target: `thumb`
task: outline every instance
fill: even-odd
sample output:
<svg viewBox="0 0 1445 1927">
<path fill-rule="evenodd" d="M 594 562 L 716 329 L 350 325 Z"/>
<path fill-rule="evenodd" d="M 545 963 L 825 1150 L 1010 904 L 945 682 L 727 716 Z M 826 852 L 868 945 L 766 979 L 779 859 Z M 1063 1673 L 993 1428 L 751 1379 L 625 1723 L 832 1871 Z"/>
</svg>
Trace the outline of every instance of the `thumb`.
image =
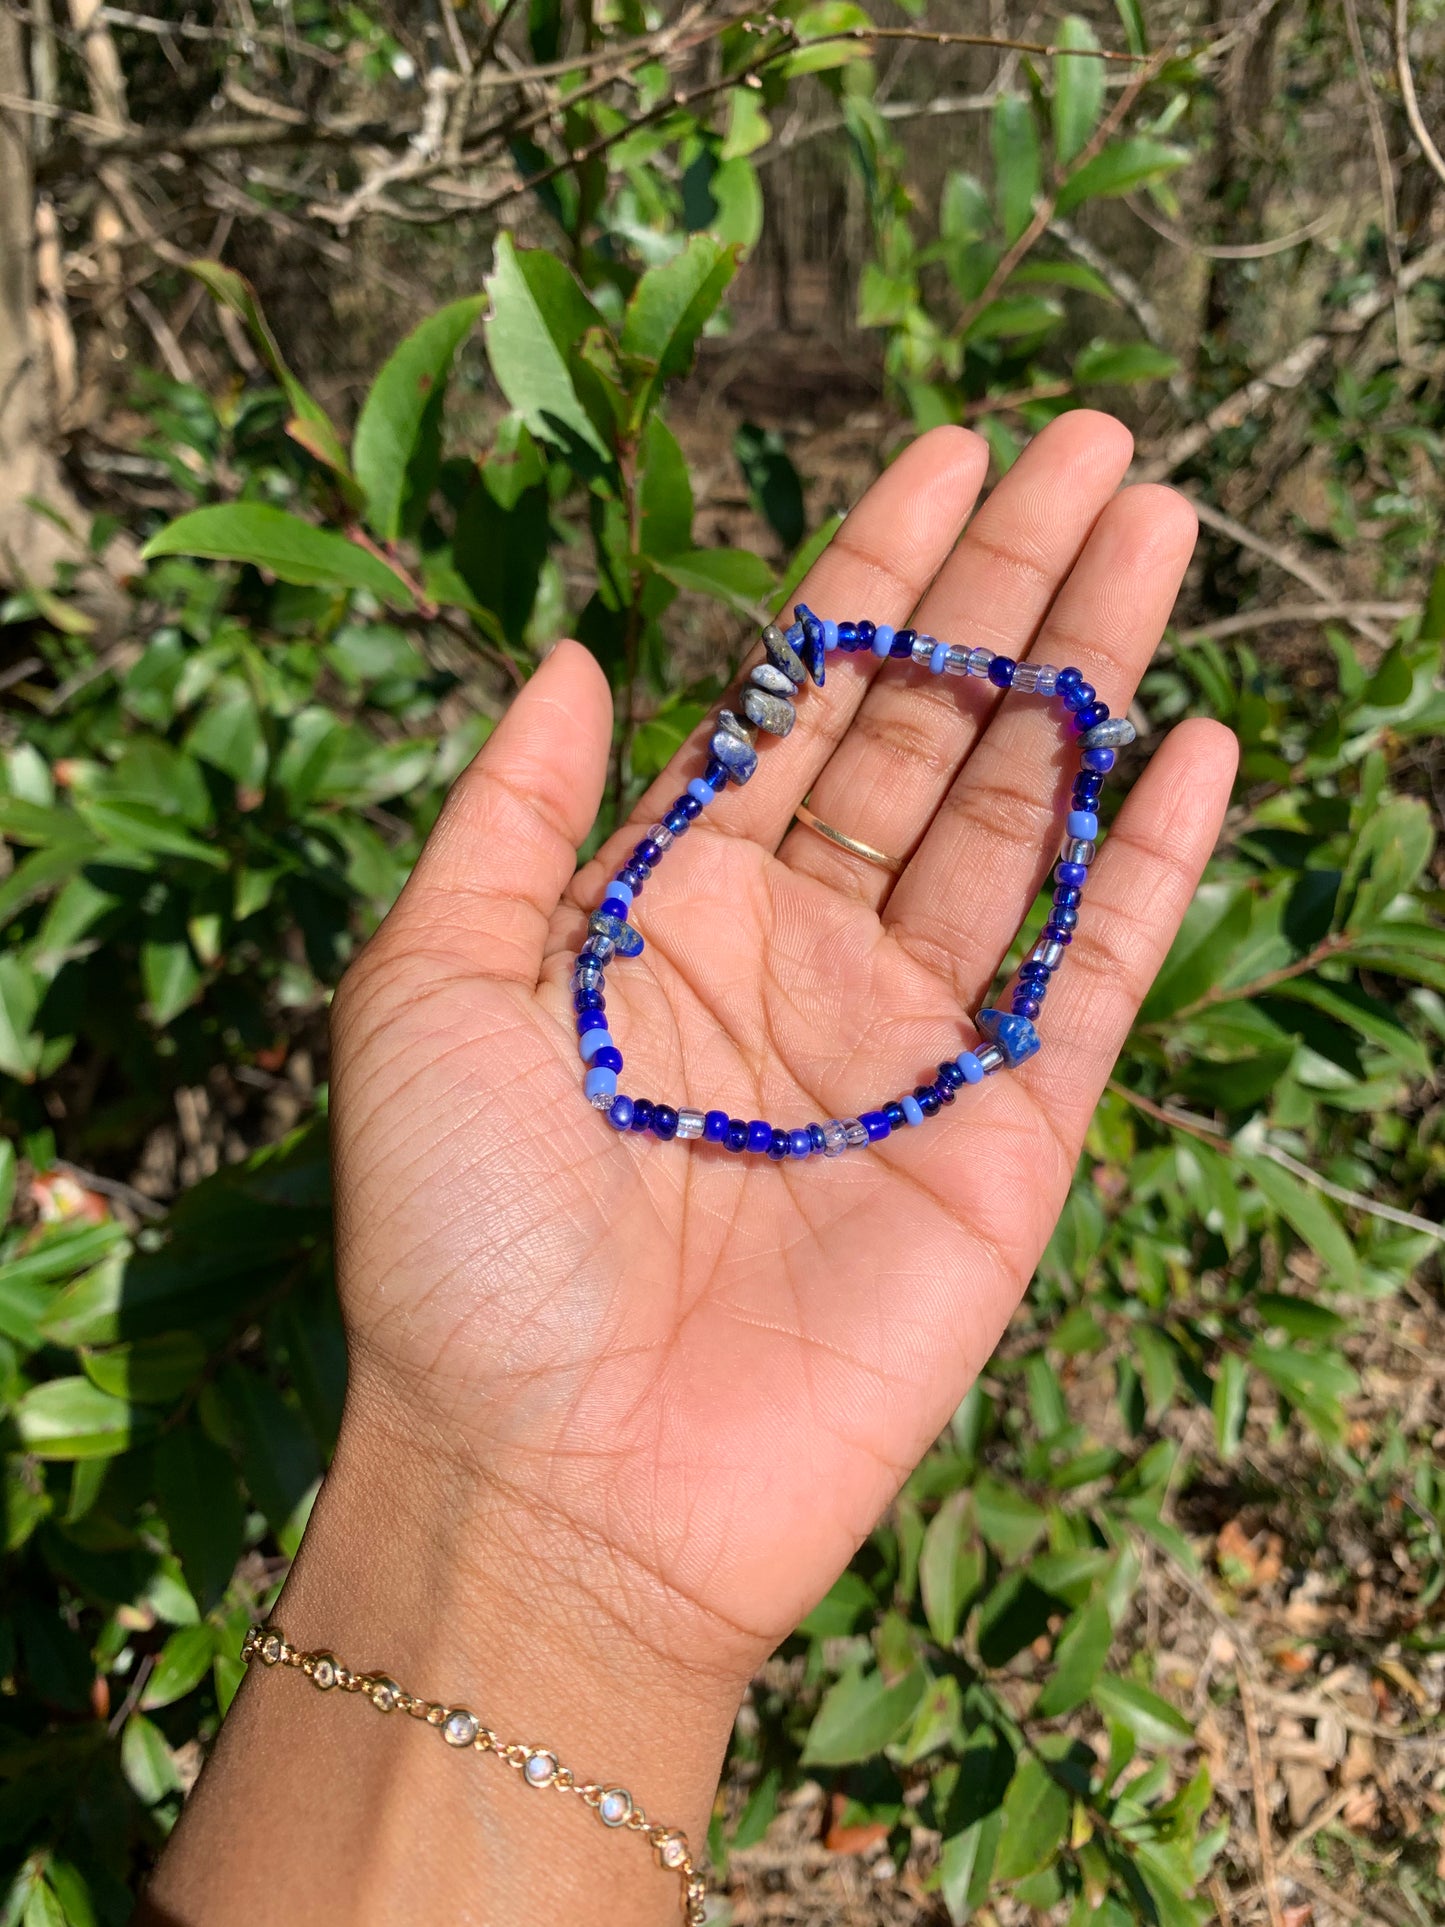
<svg viewBox="0 0 1445 1927">
<path fill-rule="evenodd" d="M 550 920 L 575 867 L 577 848 L 592 827 L 603 793 L 611 739 L 612 699 L 604 673 L 590 652 L 573 640 L 560 642 L 522 688 L 486 744 L 454 785 L 388 922 L 390 938 L 498 979 L 537 984 Z"/>
</svg>

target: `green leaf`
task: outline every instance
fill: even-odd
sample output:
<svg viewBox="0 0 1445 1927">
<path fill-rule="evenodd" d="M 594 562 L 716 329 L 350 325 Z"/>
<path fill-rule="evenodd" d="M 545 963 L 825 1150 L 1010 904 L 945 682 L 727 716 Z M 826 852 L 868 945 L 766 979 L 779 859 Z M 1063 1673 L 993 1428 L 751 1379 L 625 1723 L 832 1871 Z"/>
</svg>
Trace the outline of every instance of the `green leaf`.
<svg viewBox="0 0 1445 1927">
<path fill-rule="evenodd" d="M 148 859 L 163 857 L 183 858 L 216 869 L 228 868 L 226 855 L 180 830 L 155 807 L 139 803 L 82 796 L 76 806 L 89 828 L 107 844 L 106 857 L 111 862 L 142 860 L 135 866 L 147 869 L 158 867 Z"/>
<path fill-rule="evenodd" d="M 508 235 L 504 232 L 496 242 L 493 272 L 485 283 L 490 305 L 485 332 L 489 362 L 503 393 L 534 435 L 562 448 L 572 458 L 580 455 L 587 469 L 595 470 L 598 459 L 609 464 L 612 457 L 581 401 L 555 330 L 565 335 L 579 317 L 577 304 L 590 308 L 580 289 L 575 289 L 576 302 L 571 302 L 563 284 L 572 282 L 561 265 L 548 257 L 551 266 L 533 281 Z M 561 283 L 553 270 L 561 270 Z"/>
<path fill-rule="evenodd" d="M 902 1733 L 912 1719 L 927 1687 L 927 1675 L 918 1667 L 890 1686 L 876 1669 L 865 1673 L 851 1667 L 829 1690 L 810 1729 L 800 1760 L 803 1765 L 832 1766 L 849 1764 L 871 1758 Z"/>
<path fill-rule="evenodd" d="M 1232 1460 L 1239 1450 L 1247 1411 L 1248 1377 L 1244 1362 L 1237 1353 L 1227 1352 L 1221 1356 L 1216 1372 L 1212 1401 L 1216 1445 L 1221 1457 L 1227 1461 Z"/>
<path fill-rule="evenodd" d="M 1189 150 L 1148 136 L 1134 136 L 1110 143 L 1069 177 L 1058 194 L 1056 212 L 1064 216 L 1089 199 L 1125 195 L 1164 177 L 1186 164 L 1192 157 Z"/>
<path fill-rule="evenodd" d="M 946 1648 L 955 1640 L 963 1608 L 979 1589 L 984 1578 L 984 1557 L 974 1534 L 972 1497 L 967 1491 L 953 1493 L 939 1509 L 927 1528 L 919 1561 L 919 1577 L 926 1619 L 936 1641 Z"/>
<path fill-rule="evenodd" d="M 63 1461 L 112 1457 L 121 1453 L 154 1424 L 153 1416 L 120 1399 L 101 1391 L 82 1376 L 56 1378 L 33 1387 L 16 1402 L 13 1414 L 17 1431 L 24 1446 L 42 1459 Z"/>
<path fill-rule="evenodd" d="M 1032 106 L 1026 95 L 1001 94 L 995 103 L 992 121 L 992 148 L 998 186 L 999 214 L 1007 244 L 1016 241 L 1030 223 L 1042 179 L 1042 153 Z"/>
<path fill-rule="evenodd" d="M 939 227 L 941 238 L 950 245 L 963 245 L 986 238 L 993 224 L 993 214 L 985 189 L 974 174 L 954 170 L 947 176 L 940 204 Z"/>
<path fill-rule="evenodd" d="M 1099 41 L 1090 24 L 1076 15 L 1066 15 L 1053 35 L 1055 44 L 1063 49 L 1079 49 L 1077 53 L 1062 53 L 1054 57 L 1054 82 L 1052 116 L 1055 153 L 1058 164 L 1064 167 L 1073 161 L 1089 140 L 1101 114 L 1105 90 L 1105 63 L 1098 57 Z"/>
<path fill-rule="evenodd" d="M 212 1628 L 205 1623 L 181 1628 L 168 1638 L 145 1684 L 140 1701 L 141 1709 L 149 1711 L 169 1705 L 189 1694 L 209 1674 L 215 1650 L 215 1640 Z"/>
<path fill-rule="evenodd" d="M 650 372 L 634 403 L 634 420 L 641 421 L 665 380 L 689 370 L 702 329 L 712 316 L 737 269 L 738 249 L 698 233 L 674 259 L 648 270 L 639 281 L 628 304 L 620 334 L 622 352 Z"/>
<path fill-rule="evenodd" d="M 382 601 L 409 608 L 415 599 L 403 581 L 383 561 L 340 534 L 313 525 L 288 512 L 262 503 L 238 502 L 201 508 L 179 517 L 154 534 L 141 553 L 146 560 L 165 555 L 191 555 L 253 564 L 292 584 L 323 587 L 339 591 L 366 590 Z"/>
<path fill-rule="evenodd" d="M 1055 1669 L 1038 1696 L 1033 1711 L 1037 1717 L 1052 1718 L 1066 1714 L 1084 1702 L 1098 1678 L 1112 1645 L 1113 1629 L 1106 1597 L 1100 1592 L 1071 1617 L 1055 1648 Z"/>
<path fill-rule="evenodd" d="M 652 560 L 658 573 L 680 588 L 705 595 L 729 605 L 745 616 L 752 616 L 766 600 L 773 585 L 773 573 L 765 561 L 748 551 L 732 549 L 695 550 Z"/>
<path fill-rule="evenodd" d="M 1174 1707 L 1151 1689 L 1135 1681 L 1105 1674 L 1095 1682 L 1090 1693 L 1091 1700 L 1104 1717 L 1122 1724 L 1141 1745 L 1157 1749 L 1176 1747 L 1193 1741 L 1193 1730 L 1189 1721 Z"/>
<path fill-rule="evenodd" d="M 1073 364 L 1073 378 L 1079 386 L 1102 385 L 1120 385 L 1149 380 L 1166 379 L 1176 371 L 1179 365 L 1175 357 L 1147 342 L 1141 341 L 1118 344 L 1097 337 L 1078 353 Z"/>
<path fill-rule="evenodd" d="M 0 1072 L 24 1083 L 32 1082 L 40 1065 L 45 1040 L 33 1027 L 40 1003 L 43 986 L 37 975 L 15 954 L 0 955 Z"/>
<path fill-rule="evenodd" d="M 1250 927 L 1253 897 L 1244 884 L 1215 881 L 1200 885 L 1167 956 L 1141 1008 L 1140 1021 L 1155 1023 L 1198 1001 L 1211 987 L 1224 981 L 1235 949 L 1242 943 Z"/>
<path fill-rule="evenodd" d="M 197 998 L 204 980 L 201 969 L 187 940 L 183 936 L 174 939 L 143 942 L 140 953 L 141 977 L 151 1021 L 159 1028 L 164 1028 Z"/>
<path fill-rule="evenodd" d="M 964 339 L 971 343 L 996 338 L 1013 338 L 1045 333 L 1063 320 L 1064 310 L 1058 302 L 1042 296 L 1006 295 L 988 304 L 973 320 L 965 332 Z"/>
<path fill-rule="evenodd" d="M 1179 1380 L 1179 1365 L 1178 1354 L 1172 1341 L 1153 1326 L 1141 1324 L 1133 1328 L 1132 1339 L 1140 1375 L 1146 1394 L 1146 1417 L 1154 1423 L 1172 1404 Z"/>
<path fill-rule="evenodd" d="M 60 1900 L 45 1879 L 40 1878 L 31 1889 L 21 1917 L 21 1927 L 70 1927 Z M 6 1915 L 12 1920 L 14 1915 Z"/>
<path fill-rule="evenodd" d="M 227 1588 L 244 1545 L 245 1517 L 234 1466 L 228 1454 L 196 1427 L 169 1430 L 156 1445 L 154 1457 L 156 1498 L 174 1550 L 190 1587 L 203 1611 L 211 1610 Z"/>
<path fill-rule="evenodd" d="M 693 495 L 687 462 L 675 437 L 661 417 L 655 414 L 647 423 L 642 439 L 639 498 L 641 511 L 641 552 L 653 558 L 690 551 L 692 539 Z"/>
<path fill-rule="evenodd" d="M 974 1492 L 977 1521 L 983 1537 L 1003 1559 L 1012 1562 L 1022 1559 L 1042 1535 L 1047 1523 L 1047 1513 L 1014 1487 L 985 1476 L 978 1480 Z"/>
<path fill-rule="evenodd" d="M 767 144 L 771 138 L 771 126 L 764 111 L 760 94 L 752 88 L 744 86 L 732 89 L 727 96 L 729 107 L 728 129 L 719 152 L 719 159 L 724 163 L 736 158 L 746 157 Z"/>
<path fill-rule="evenodd" d="M 1127 50 L 1136 55 L 1144 55 L 1149 48 L 1140 0 L 1115 0 L 1116 11 L 1124 30 Z"/>
<path fill-rule="evenodd" d="M 322 1465 L 316 1444 L 295 1406 L 288 1402 L 271 1382 L 255 1372 L 233 1367 L 223 1375 L 222 1388 L 240 1420 L 243 1472 L 252 1497 L 285 1548 L 294 1551 Z"/>
<path fill-rule="evenodd" d="M 366 514 L 372 530 L 384 541 L 394 541 L 402 532 L 402 510 L 408 494 L 408 480 L 419 455 L 425 456 L 424 423 L 438 415 L 455 352 L 475 325 L 486 297 L 479 295 L 453 302 L 431 315 L 401 342 L 379 372 L 367 395 L 356 424 L 352 452 L 354 473 L 366 496 Z"/>
<path fill-rule="evenodd" d="M 172 1755 L 160 1730 L 140 1713 L 133 1713 L 126 1723 L 121 1742 L 121 1766 L 126 1780 L 143 1805 L 153 1806 L 168 1795 L 180 1791 L 181 1783 Z"/>
<path fill-rule="evenodd" d="M 994 1865 L 994 1879 L 1005 1884 L 1026 1877 L 1050 1862 L 1066 1837 L 1071 1811 L 1070 1797 L 1034 1754 L 1022 1756 L 1003 1800 L 1003 1828 Z"/>
<path fill-rule="evenodd" d="M 1349 1321 L 1326 1307 L 1292 1295 L 1259 1291 L 1250 1301 L 1260 1318 L 1267 1324 L 1287 1332 L 1294 1337 L 1310 1340 L 1329 1340 L 1337 1338 L 1351 1329 Z"/>
<path fill-rule="evenodd" d="M 139 1403 L 167 1403 L 179 1397 L 196 1379 L 204 1367 L 207 1355 L 205 1346 L 192 1331 L 174 1331 L 96 1351 L 83 1351 L 79 1359 L 90 1381 L 109 1395 Z"/>
<path fill-rule="evenodd" d="M 1359 1261 L 1351 1240 L 1323 1197 L 1272 1160 L 1236 1149 L 1236 1160 L 1277 1213 L 1321 1259 L 1337 1284 L 1348 1291 L 1360 1290 Z"/>
<path fill-rule="evenodd" d="M 7 1138 L 0 1137 L 0 1228 L 8 1221 L 14 1198 L 16 1178 L 16 1155 L 13 1143 Z M 0 1278 L 3 1278 L 3 1267 L 0 1267 Z"/>
</svg>

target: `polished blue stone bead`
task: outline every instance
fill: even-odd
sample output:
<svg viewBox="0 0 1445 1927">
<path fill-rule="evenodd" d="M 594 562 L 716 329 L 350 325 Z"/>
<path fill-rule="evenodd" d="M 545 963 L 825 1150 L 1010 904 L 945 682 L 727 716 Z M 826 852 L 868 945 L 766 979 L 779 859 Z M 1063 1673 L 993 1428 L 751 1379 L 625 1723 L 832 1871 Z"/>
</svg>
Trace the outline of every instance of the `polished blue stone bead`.
<svg viewBox="0 0 1445 1927">
<path fill-rule="evenodd" d="M 870 1141 L 877 1141 L 887 1137 L 890 1133 L 891 1127 L 887 1116 L 880 1110 L 870 1110 L 859 1114 L 859 1121 L 867 1129 Z"/>
<path fill-rule="evenodd" d="M 590 1011 L 601 1011 L 605 1009 L 605 996 L 601 991 L 593 989 L 581 989 L 574 993 L 574 1009 L 577 1014 Z"/>
<path fill-rule="evenodd" d="M 1083 684 L 1082 672 L 1074 667 L 1065 667 L 1058 672 L 1055 685 L 1056 693 L 1061 696 Z"/>
<path fill-rule="evenodd" d="M 616 1070 L 598 1067 L 589 1069 L 584 1080 L 584 1092 L 589 1101 L 599 1096 L 616 1094 Z"/>
<path fill-rule="evenodd" d="M 900 1128 L 906 1120 L 901 1104 L 898 1100 L 891 1100 L 880 1107 L 888 1120 L 891 1128 L 896 1129 Z"/>
<path fill-rule="evenodd" d="M 1094 701 L 1096 694 L 1094 687 L 1086 682 L 1081 682 L 1065 691 L 1060 691 L 1065 709 L 1075 714 L 1086 708 Z"/>
<path fill-rule="evenodd" d="M 670 830 L 675 837 L 684 833 L 689 826 L 689 818 L 682 810 L 674 808 L 662 819 L 666 828 Z"/>
<path fill-rule="evenodd" d="M 592 1052 L 591 1061 L 594 1067 L 609 1069 L 618 1073 L 623 1067 L 623 1055 L 614 1044 L 609 1044 Z"/>
<path fill-rule="evenodd" d="M 633 1099 L 633 1115 L 630 1128 L 633 1132 L 642 1133 L 650 1127 L 655 1107 L 652 1102 L 643 1098 Z"/>
<path fill-rule="evenodd" d="M 650 838 L 643 838 L 633 849 L 632 856 L 635 861 L 651 868 L 660 862 L 663 852 L 662 848 Z"/>
<path fill-rule="evenodd" d="M 812 1152 L 816 1155 L 820 1155 L 824 1153 L 826 1146 L 826 1139 L 822 1125 L 816 1122 L 811 1122 L 807 1128 L 809 1133 Z"/>
<path fill-rule="evenodd" d="M 739 1119 L 729 1119 L 724 1142 L 727 1149 L 734 1153 L 740 1153 L 748 1149 L 750 1140 L 749 1126 L 746 1121 Z"/>
<path fill-rule="evenodd" d="M 769 1157 L 775 1160 L 781 1160 L 789 1156 L 790 1141 L 788 1132 L 780 1127 L 771 1130 L 766 1152 Z"/>
<path fill-rule="evenodd" d="M 634 1114 L 634 1101 L 623 1093 L 614 1097 L 613 1103 L 606 1114 L 609 1123 L 619 1132 L 626 1130 L 631 1126 Z"/>
<path fill-rule="evenodd" d="M 1055 908 L 1050 917 L 1050 922 L 1053 927 L 1071 931 L 1078 926 L 1078 912 L 1076 908 L 1059 906 Z"/>
<path fill-rule="evenodd" d="M 901 1100 L 900 1107 L 905 1121 L 911 1126 L 920 1126 L 924 1120 L 924 1114 L 920 1105 L 915 1097 L 911 1095 L 907 1095 Z"/>
<path fill-rule="evenodd" d="M 630 893 L 626 900 L 621 896 L 609 894 L 597 907 L 600 914 L 622 921 L 626 920 L 627 912 L 630 907 Z"/>
<path fill-rule="evenodd" d="M 1030 998 L 1016 994 L 1012 1003 L 1012 1013 L 1029 1020 L 1038 1017 L 1042 1008 L 1042 1002 L 1035 998 Z"/>
<path fill-rule="evenodd" d="M 965 1081 L 963 1074 L 954 1060 L 947 1060 L 939 1066 L 937 1082 L 951 1090 L 957 1090 Z"/>
<path fill-rule="evenodd" d="M 817 686 L 822 686 L 825 677 L 826 627 L 823 621 L 805 605 L 795 605 L 794 615 L 803 633 L 797 651 L 809 676 Z"/>
<path fill-rule="evenodd" d="M 837 625 L 837 646 L 840 651 L 851 652 L 856 648 L 858 640 L 858 629 L 856 624 L 846 621 L 840 621 Z"/>
<path fill-rule="evenodd" d="M 876 634 L 876 627 L 872 622 L 865 619 L 856 624 L 856 648 L 861 651 L 871 650 Z"/>
<path fill-rule="evenodd" d="M 1053 892 L 1053 901 L 1056 906 L 1063 908 L 1075 909 L 1081 900 L 1082 892 L 1077 886 L 1060 886 Z"/>
<path fill-rule="evenodd" d="M 748 1126 L 748 1150 L 755 1152 L 762 1152 L 768 1149 L 773 1133 L 773 1127 L 764 1120 L 751 1120 Z"/>
<path fill-rule="evenodd" d="M 664 1104 L 659 1104 L 654 1107 L 651 1123 L 651 1128 L 655 1136 L 665 1141 L 674 1137 L 677 1128 L 678 1114 L 674 1107 Z"/>
<path fill-rule="evenodd" d="M 593 936 L 604 937 L 614 945 L 617 955 L 627 958 L 639 955 L 644 947 L 644 941 L 638 931 L 625 920 L 597 911 L 589 918 L 588 929 Z"/>
<path fill-rule="evenodd" d="M 1024 1062 L 1040 1049 L 1040 1041 L 1031 1021 L 1024 1017 L 1009 1014 L 993 1007 L 980 1012 L 976 1020 L 979 1031 L 998 1045 L 1009 1065 L 1013 1066 Z"/>
<path fill-rule="evenodd" d="M 957 1061 L 966 1083 L 971 1084 L 981 1082 L 985 1075 L 984 1068 L 973 1051 L 963 1051 Z"/>
<path fill-rule="evenodd" d="M 592 1029 L 607 1029 L 608 1025 L 604 1010 L 600 1008 L 592 1008 L 580 1012 L 576 1019 L 576 1028 L 579 1036 Z"/>
<path fill-rule="evenodd" d="M 1069 837 L 1087 841 L 1097 839 L 1099 826 L 1097 815 L 1090 811 L 1072 810 L 1066 820 L 1066 830 Z"/>
<path fill-rule="evenodd" d="M 713 734 L 710 745 L 713 755 L 738 784 L 746 783 L 757 768 L 758 759 L 756 750 L 743 738 L 724 728 L 718 728 Z"/>
<path fill-rule="evenodd" d="M 726 1113 L 719 1110 L 710 1110 L 705 1114 L 703 1136 L 705 1140 L 713 1142 L 722 1142 L 726 1139 L 729 1121 Z"/>
<path fill-rule="evenodd" d="M 1007 689 L 1012 685 L 1017 664 L 1013 660 L 1001 655 L 995 655 L 989 666 L 988 675 L 989 682 L 998 688 Z"/>
<path fill-rule="evenodd" d="M 888 651 L 890 658 L 901 659 L 910 657 L 916 633 L 912 628 L 905 628 L 895 632 Z"/>
<path fill-rule="evenodd" d="M 941 1101 L 936 1085 L 921 1085 L 915 1089 L 913 1095 L 925 1117 L 935 1116 L 941 1108 Z"/>
<path fill-rule="evenodd" d="M 1074 713 L 1073 727 L 1077 733 L 1081 734 L 1107 720 L 1110 712 L 1107 704 L 1096 699 Z"/>
<path fill-rule="evenodd" d="M 1106 774 L 1114 767 L 1116 760 L 1115 752 L 1109 748 L 1090 748 L 1083 752 L 1081 760 L 1085 768 L 1092 772 Z"/>
<path fill-rule="evenodd" d="M 689 791 L 680 795 L 675 801 L 672 813 L 681 813 L 689 823 L 695 821 L 701 814 L 704 804 Z"/>
<path fill-rule="evenodd" d="M 812 1141 L 807 1127 L 799 1127 L 789 1132 L 789 1154 L 796 1159 L 807 1158 L 812 1152 Z"/>
<path fill-rule="evenodd" d="M 1088 876 L 1088 868 L 1084 864 L 1062 861 L 1055 866 L 1055 877 L 1059 883 L 1070 886 L 1081 887 L 1086 883 Z"/>
<path fill-rule="evenodd" d="M 705 769 L 703 779 L 715 793 L 722 791 L 730 780 L 728 768 L 714 755 L 710 759 Z"/>
</svg>

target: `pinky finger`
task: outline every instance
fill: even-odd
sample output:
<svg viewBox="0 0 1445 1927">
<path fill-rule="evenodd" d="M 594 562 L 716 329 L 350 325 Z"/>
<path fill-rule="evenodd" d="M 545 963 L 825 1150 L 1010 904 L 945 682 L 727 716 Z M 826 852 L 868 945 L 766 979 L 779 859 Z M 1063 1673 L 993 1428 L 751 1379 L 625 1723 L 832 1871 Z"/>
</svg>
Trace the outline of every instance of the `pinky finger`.
<svg viewBox="0 0 1445 1927">
<path fill-rule="evenodd" d="M 1199 719 L 1180 724 L 1165 740 L 1128 797 L 1093 867 L 1076 939 L 1068 950 L 1046 1010 L 1048 1049 L 1032 1062 L 1029 1084 L 1063 1143 L 1078 1145 L 1144 998 L 1174 939 L 1218 837 L 1230 795 L 1239 750 L 1232 732 L 1216 722 Z"/>
</svg>

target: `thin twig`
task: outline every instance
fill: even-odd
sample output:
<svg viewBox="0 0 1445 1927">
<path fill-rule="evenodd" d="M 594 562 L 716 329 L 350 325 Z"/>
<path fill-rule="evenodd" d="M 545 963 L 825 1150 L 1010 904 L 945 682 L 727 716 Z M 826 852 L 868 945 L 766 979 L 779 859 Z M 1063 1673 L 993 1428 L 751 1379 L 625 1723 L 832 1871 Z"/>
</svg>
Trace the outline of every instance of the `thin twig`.
<svg viewBox="0 0 1445 1927">
<path fill-rule="evenodd" d="M 1385 246 L 1393 287 L 1393 307 L 1397 352 L 1402 364 L 1409 360 L 1408 316 L 1400 286 L 1401 263 L 1397 206 L 1393 169 L 1374 80 L 1365 49 L 1355 0 L 1342 0 L 1345 22 L 1370 130 L 1380 188 Z"/>
<path fill-rule="evenodd" d="M 1241 546 L 1260 554 L 1310 589 L 1324 602 L 1336 603 L 1341 600 L 1334 587 L 1323 574 L 1291 549 L 1272 542 L 1204 500 L 1191 490 L 1185 491 L 1201 522 Z M 1388 648 L 1390 639 L 1369 617 L 1356 614 L 1342 617 L 1353 630 L 1383 650 Z M 1137 470 L 1140 479 L 1155 479 L 1152 464 L 1145 462 Z"/>
<path fill-rule="evenodd" d="M 1283 602 L 1244 612 L 1176 632 L 1175 641 L 1178 646 L 1187 646 L 1206 639 L 1218 640 L 1279 625 L 1312 624 L 1341 620 L 1402 621 L 1420 613 L 1418 602 L 1386 602 L 1324 600 L 1313 603 Z"/>
<path fill-rule="evenodd" d="M 1126 196 L 1125 203 L 1131 212 L 1155 233 L 1173 245 L 1205 259 L 1220 260 L 1259 260 L 1287 252 L 1318 236 L 1336 223 L 1338 216 L 1333 212 L 1327 212 L 1286 235 L 1253 243 L 1229 244 L 1202 243 L 1163 219 L 1136 196 Z"/>
<path fill-rule="evenodd" d="M 123 1181 L 92 1172 L 67 1160 L 56 1160 L 52 1168 L 65 1172 L 85 1188 L 100 1195 L 109 1197 L 125 1204 L 139 1216 L 150 1219 L 159 1219 L 165 1215 L 164 1207 L 155 1200 Z"/>
<path fill-rule="evenodd" d="M 1408 51 L 1408 0 L 1395 0 L 1394 17 L 1394 35 L 1397 72 L 1407 121 L 1427 163 L 1441 180 L 1445 183 L 1445 159 L 1426 126 L 1421 113 Z"/>
<path fill-rule="evenodd" d="M 1279 1896 L 1272 1837 L 1272 1827 L 1258 1726 L 1258 1714 L 1252 1684 L 1244 1667 L 1236 1662 L 1235 1674 L 1238 1687 L 1251 1773 L 1256 1832 L 1258 1843 L 1263 1887 L 1272 1927 L 1285 1927 L 1284 1915 Z"/>
</svg>

